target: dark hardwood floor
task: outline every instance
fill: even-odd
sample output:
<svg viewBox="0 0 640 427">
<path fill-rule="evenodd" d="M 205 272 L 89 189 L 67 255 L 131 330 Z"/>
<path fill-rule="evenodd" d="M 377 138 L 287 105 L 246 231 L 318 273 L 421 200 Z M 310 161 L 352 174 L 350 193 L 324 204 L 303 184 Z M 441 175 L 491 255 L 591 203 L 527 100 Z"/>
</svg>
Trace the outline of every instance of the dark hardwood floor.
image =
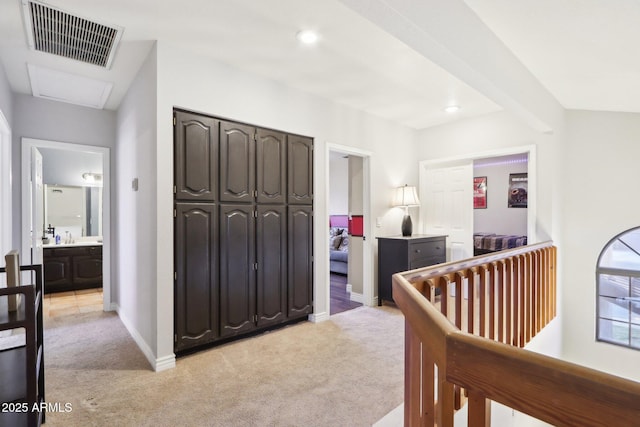
<svg viewBox="0 0 640 427">
<path fill-rule="evenodd" d="M 330 273 L 330 313 L 331 315 L 352 309 L 361 306 L 361 303 L 351 301 L 349 293 L 346 292 L 347 276 L 338 274 Z"/>
</svg>

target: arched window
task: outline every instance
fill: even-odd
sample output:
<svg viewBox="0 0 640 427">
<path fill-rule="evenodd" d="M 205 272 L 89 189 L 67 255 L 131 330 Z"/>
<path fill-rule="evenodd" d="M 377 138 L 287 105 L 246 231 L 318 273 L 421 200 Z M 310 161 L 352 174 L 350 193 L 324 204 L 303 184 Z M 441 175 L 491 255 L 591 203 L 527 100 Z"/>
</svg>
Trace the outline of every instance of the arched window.
<svg viewBox="0 0 640 427">
<path fill-rule="evenodd" d="M 640 226 L 626 231 L 613 238 L 605 247 L 601 253 L 598 261 L 596 273 L 597 279 L 597 340 L 633 348 L 640 349 Z"/>
</svg>

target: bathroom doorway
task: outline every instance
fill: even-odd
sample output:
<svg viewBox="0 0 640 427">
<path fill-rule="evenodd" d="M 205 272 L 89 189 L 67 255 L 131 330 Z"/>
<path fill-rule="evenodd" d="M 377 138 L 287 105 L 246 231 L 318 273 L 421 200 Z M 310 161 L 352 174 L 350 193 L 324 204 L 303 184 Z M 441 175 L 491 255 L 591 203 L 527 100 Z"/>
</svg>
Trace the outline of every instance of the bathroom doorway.
<svg viewBox="0 0 640 427">
<path fill-rule="evenodd" d="M 102 280 L 102 308 L 106 311 L 112 310 L 111 297 L 111 276 L 110 201 L 110 148 L 41 140 L 22 138 L 22 146 L 22 256 L 24 263 L 32 263 L 30 258 L 33 249 L 32 230 L 45 235 L 49 224 L 43 220 L 33 221 L 34 216 L 44 217 L 45 201 L 39 207 L 31 201 L 32 185 L 30 174 L 33 151 L 38 150 L 43 156 L 43 171 L 50 171 L 44 175 L 57 177 L 45 179 L 50 188 L 62 190 L 73 187 L 83 188 L 79 191 L 92 207 L 101 211 L 102 222 L 95 227 L 102 235 L 92 236 L 101 246 Z M 83 216 L 79 213 L 81 222 L 77 225 L 71 223 L 63 225 L 54 232 L 55 224 L 50 225 L 53 235 L 48 236 L 54 243 L 57 235 L 72 245 L 91 240 L 85 233 L 94 226 L 88 228 L 86 224 L 91 222 L 92 215 Z M 64 187 L 55 186 L 64 183 Z M 86 181 L 93 179 L 92 183 Z M 85 212 L 92 211 L 87 208 Z M 95 225 L 96 219 L 92 219 Z"/>
</svg>

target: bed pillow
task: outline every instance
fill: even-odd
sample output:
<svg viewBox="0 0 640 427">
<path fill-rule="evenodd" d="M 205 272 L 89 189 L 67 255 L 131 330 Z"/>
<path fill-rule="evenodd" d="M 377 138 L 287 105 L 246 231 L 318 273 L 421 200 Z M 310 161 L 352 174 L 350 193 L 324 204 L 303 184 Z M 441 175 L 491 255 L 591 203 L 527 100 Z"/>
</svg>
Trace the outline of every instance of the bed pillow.
<svg viewBox="0 0 640 427">
<path fill-rule="evenodd" d="M 349 240 L 349 236 L 347 235 L 343 235 L 342 238 L 342 240 L 338 248 L 338 250 L 345 252 L 349 251 L 348 250 Z"/>
<path fill-rule="evenodd" d="M 335 236 L 331 236 L 330 239 L 330 249 L 334 250 L 338 250 L 338 249 L 342 243 L 343 237 L 342 235 L 339 235 Z"/>
</svg>

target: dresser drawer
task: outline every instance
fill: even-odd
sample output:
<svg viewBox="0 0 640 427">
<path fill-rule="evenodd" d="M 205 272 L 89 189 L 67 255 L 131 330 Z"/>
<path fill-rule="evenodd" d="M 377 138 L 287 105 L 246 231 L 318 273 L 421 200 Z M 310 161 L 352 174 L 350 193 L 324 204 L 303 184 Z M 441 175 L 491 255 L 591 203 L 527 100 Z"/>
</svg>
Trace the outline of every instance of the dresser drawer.
<svg viewBox="0 0 640 427">
<path fill-rule="evenodd" d="M 445 244 L 443 240 L 431 240 L 433 241 L 413 242 L 409 245 L 409 261 L 411 265 L 413 261 L 423 259 L 428 257 L 443 256 L 445 255 Z"/>
<path fill-rule="evenodd" d="M 433 256 L 414 260 L 412 260 L 409 265 L 409 270 L 413 270 L 445 262 L 444 256 Z"/>
</svg>

